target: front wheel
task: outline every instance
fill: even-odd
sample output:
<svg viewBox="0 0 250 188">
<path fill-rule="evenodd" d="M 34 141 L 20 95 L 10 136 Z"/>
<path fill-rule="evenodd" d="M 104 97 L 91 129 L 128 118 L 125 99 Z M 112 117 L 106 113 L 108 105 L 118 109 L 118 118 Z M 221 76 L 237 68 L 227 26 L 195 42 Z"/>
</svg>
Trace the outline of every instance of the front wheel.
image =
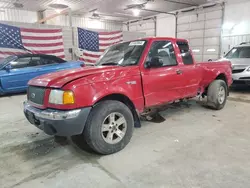
<svg viewBox="0 0 250 188">
<path fill-rule="evenodd" d="M 88 119 L 84 130 L 83 135 L 88 145 L 96 152 L 102 154 L 111 154 L 119 151 L 123 149 L 129 142 L 132 136 L 134 124 L 133 116 L 130 109 L 124 104 L 118 101 L 109 100 L 98 103 L 92 110 Z"/>
<path fill-rule="evenodd" d="M 207 105 L 212 108 L 216 110 L 220 110 L 221 109 L 225 106 L 227 98 L 228 88 L 226 82 L 222 80 L 214 80 L 210 85 L 208 88 L 207 97 Z"/>
</svg>

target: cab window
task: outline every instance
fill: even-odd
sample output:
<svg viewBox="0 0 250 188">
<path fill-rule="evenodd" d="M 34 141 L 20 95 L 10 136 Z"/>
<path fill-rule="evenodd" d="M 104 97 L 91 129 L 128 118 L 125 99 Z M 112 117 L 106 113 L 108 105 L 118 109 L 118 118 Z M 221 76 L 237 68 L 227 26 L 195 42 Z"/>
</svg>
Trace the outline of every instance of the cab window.
<svg viewBox="0 0 250 188">
<path fill-rule="evenodd" d="M 150 61 L 155 58 L 158 58 L 161 63 L 161 66 L 158 67 L 173 66 L 177 65 L 176 57 L 175 55 L 174 48 L 171 42 L 169 41 L 154 41 L 152 45 L 147 58 L 147 61 Z"/>
<path fill-rule="evenodd" d="M 184 64 L 186 65 L 190 65 L 194 64 L 193 59 L 191 52 L 191 51 L 187 42 L 178 41 L 177 44 L 181 53 L 182 59 Z"/>
</svg>

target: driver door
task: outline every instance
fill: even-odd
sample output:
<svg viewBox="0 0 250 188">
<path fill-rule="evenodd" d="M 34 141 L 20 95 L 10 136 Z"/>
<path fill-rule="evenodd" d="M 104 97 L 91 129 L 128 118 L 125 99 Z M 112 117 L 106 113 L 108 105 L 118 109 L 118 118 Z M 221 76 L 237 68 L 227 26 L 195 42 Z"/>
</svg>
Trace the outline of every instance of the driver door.
<svg viewBox="0 0 250 188">
<path fill-rule="evenodd" d="M 179 69 L 178 63 L 177 62 L 173 45 L 171 41 L 156 41 L 152 43 L 146 62 L 144 64 L 145 66 L 147 61 L 151 61 L 151 59 L 157 58 L 161 61 L 161 65 L 154 67 L 144 68 L 142 71 L 143 88 L 144 92 L 146 107 L 149 107 L 163 104 L 172 101 L 176 100 L 181 98 L 183 94 L 182 89 L 183 83 L 183 78 L 182 73 Z"/>
</svg>

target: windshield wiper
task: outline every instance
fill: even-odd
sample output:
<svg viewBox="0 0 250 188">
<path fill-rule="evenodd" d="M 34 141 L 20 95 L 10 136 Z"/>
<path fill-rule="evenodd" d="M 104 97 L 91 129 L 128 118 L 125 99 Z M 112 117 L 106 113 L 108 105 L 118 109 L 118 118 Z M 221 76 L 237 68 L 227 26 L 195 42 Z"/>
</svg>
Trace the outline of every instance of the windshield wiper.
<svg viewBox="0 0 250 188">
<path fill-rule="evenodd" d="M 117 63 L 113 62 L 109 62 L 101 64 L 101 66 L 104 65 L 119 65 Z"/>
</svg>

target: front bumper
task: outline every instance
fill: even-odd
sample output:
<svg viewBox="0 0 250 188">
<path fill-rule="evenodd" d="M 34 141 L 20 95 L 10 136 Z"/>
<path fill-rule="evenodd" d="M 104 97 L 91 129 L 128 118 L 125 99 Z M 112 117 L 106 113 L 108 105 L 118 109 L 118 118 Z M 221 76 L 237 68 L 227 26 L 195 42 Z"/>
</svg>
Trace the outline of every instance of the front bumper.
<svg viewBox="0 0 250 188">
<path fill-rule="evenodd" d="M 88 107 L 80 109 L 64 111 L 60 110 L 49 109 L 43 110 L 31 106 L 26 100 L 23 105 L 24 105 L 24 113 L 26 117 L 29 122 L 45 132 L 45 133 L 49 135 L 66 136 L 70 136 L 77 135 L 82 133 L 87 119 L 91 109 L 91 107 Z"/>
<path fill-rule="evenodd" d="M 250 72 L 246 71 L 245 71 L 241 73 L 236 73 L 232 74 L 233 83 L 236 84 L 245 84 L 250 85 Z"/>
</svg>

